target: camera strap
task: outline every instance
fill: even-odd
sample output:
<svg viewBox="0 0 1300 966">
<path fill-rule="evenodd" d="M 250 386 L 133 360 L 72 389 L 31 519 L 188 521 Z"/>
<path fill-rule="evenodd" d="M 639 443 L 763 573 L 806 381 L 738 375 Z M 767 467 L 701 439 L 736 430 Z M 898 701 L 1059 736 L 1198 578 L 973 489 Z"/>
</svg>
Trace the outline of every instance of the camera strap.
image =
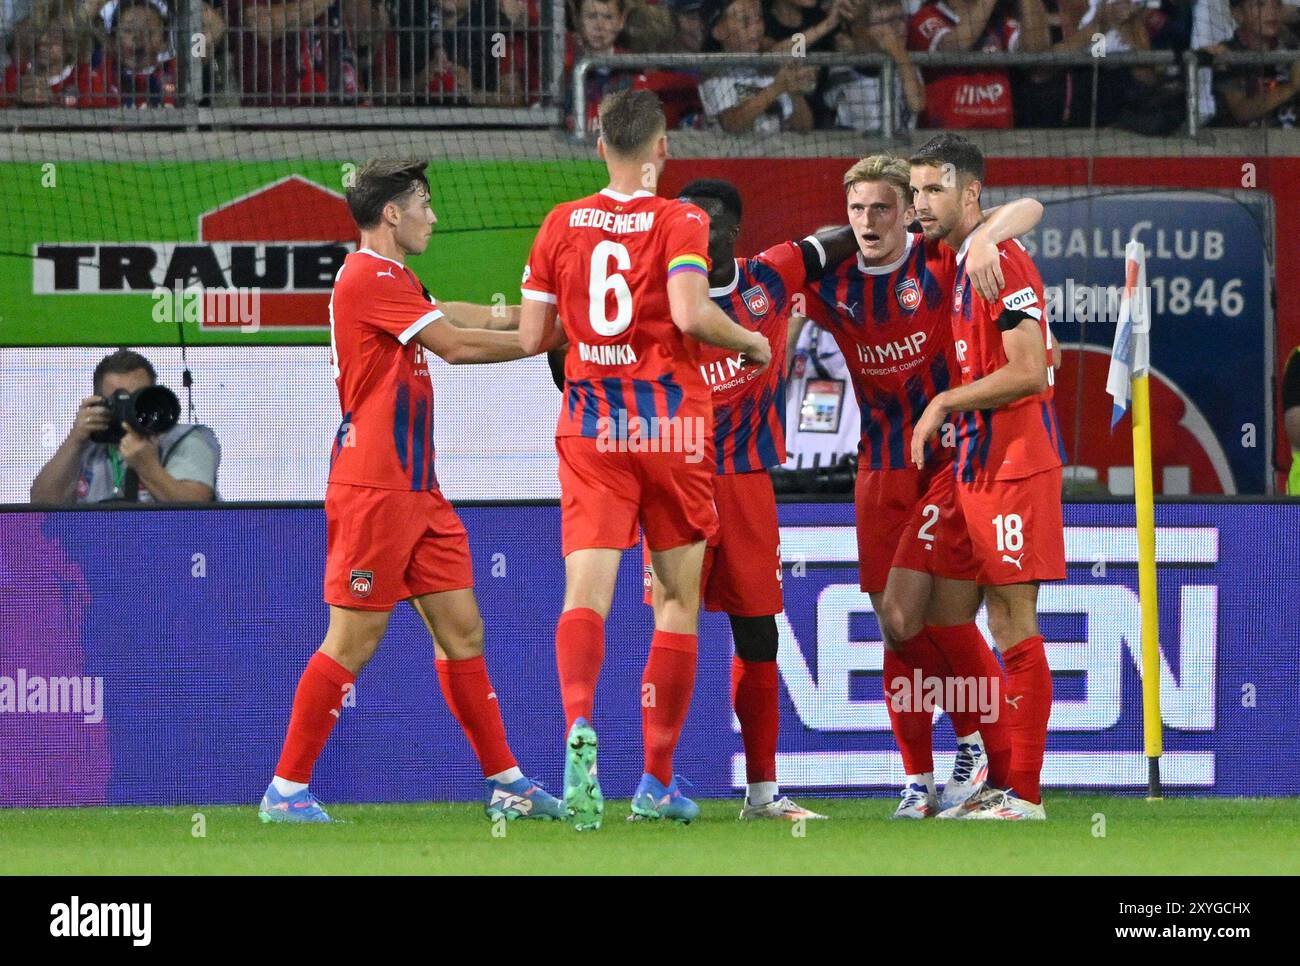
<svg viewBox="0 0 1300 966">
<path fill-rule="evenodd" d="M 187 394 L 187 412 L 188 422 L 195 423 L 194 412 L 193 394 L 192 390 L 193 380 L 191 371 L 188 366 L 184 328 L 183 313 L 177 312 L 178 339 L 181 352 L 181 358 L 183 370 L 182 384 Z"/>
<path fill-rule="evenodd" d="M 113 488 L 114 494 L 122 491 L 123 487 L 126 467 L 116 446 L 111 444 L 108 448 L 108 457 L 113 478 Z"/>
</svg>

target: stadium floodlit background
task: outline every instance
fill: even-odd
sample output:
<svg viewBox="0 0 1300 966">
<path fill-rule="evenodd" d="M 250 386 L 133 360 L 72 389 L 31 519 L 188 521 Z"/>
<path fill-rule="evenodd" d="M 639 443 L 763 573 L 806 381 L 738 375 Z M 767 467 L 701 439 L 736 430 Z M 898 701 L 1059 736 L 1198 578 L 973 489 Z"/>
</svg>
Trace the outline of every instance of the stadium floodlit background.
<svg viewBox="0 0 1300 966">
<path fill-rule="evenodd" d="M 324 632 L 322 495 L 339 409 L 329 370 L 327 300 L 335 269 L 358 239 L 341 194 L 360 162 L 379 154 L 428 158 L 438 228 L 429 251 L 410 263 L 437 298 L 512 302 L 534 233 L 550 206 L 604 186 L 590 126 L 601 93 L 630 83 L 660 91 L 674 125 L 661 194 L 703 175 L 736 182 L 747 206 L 737 250 L 744 254 L 843 220 L 842 171 L 868 152 L 908 153 L 938 126 L 979 120 L 991 201 L 1030 193 L 1047 205 L 1043 223 L 1025 239 L 1049 289 L 1052 328 L 1066 349 L 1055 392 L 1068 453 L 1067 581 L 1043 591 L 1043 624 L 1057 688 L 1044 779 L 1050 787 L 1144 790 L 1132 460 L 1127 420 L 1111 435 L 1104 379 L 1116 320 L 1104 295 L 1122 284 L 1124 242 L 1145 242 L 1153 311 L 1152 359 L 1166 787 L 1179 794 L 1300 794 L 1292 759 L 1300 743 L 1300 643 L 1287 603 L 1300 599 L 1300 505 L 1280 498 L 1289 459 L 1277 393 L 1283 363 L 1300 341 L 1300 138 L 1294 132 L 1297 6 L 1252 0 L 1160 0 L 1142 5 L 999 0 L 970 50 L 931 54 L 925 20 L 950 8 L 870 0 L 819 6 L 763 4 L 772 53 L 700 51 L 701 5 L 507 0 L 228 0 L 210 5 L 189 0 L 4 0 L 0 148 L 6 207 L 0 230 L 0 677 L 100 679 L 102 708 L 36 716 L 0 707 L 0 806 L 255 801 L 276 755 L 297 674 Z M 513 743 L 524 765 L 557 787 L 561 719 L 551 642 L 562 593 L 552 429 L 559 399 L 541 359 L 496 366 L 434 369 L 439 477 L 469 526 L 491 665 Z M 781 506 L 787 612 L 780 620 L 784 726 L 778 767 L 784 787 L 833 794 L 891 793 L 902 776 L 880 694 L 880 632 L 856 577 L 850 504 L 792 499 Z M 222 444 L 218 506 L 211 509 L 31 509 L 30 483 L 63 439 L 97 360 L 117 345 L 142 350 L 181 397 L 186 419 L 211 425 Z M 321 762 L 313 788 L 328 801 L 468 800 L 479 792 L 470 752 L 440 701 L 422 625 L 402 611 Z M 601 761 L 608 794 L 628 794 L 639 774 L 636 695 L 650 618 L 640 603 L 640 562 L 629 556 L 621 576 L 599 699 L 611 756 Z M 703 620 L 700 676 L 677 767 L 707 796 L 743 787 L 743 756 L 728 703 L 729 631 L 715 615 Z M 753 93 L 789 60 L 805 69 L 807 116 L 779 105 L 746 133 L 720 129 L 718 106 Z M 613 49 L 583 18 L 624 18 Z M 927 110 L 918 113 L 909 73 L 923 68 Z M 952 736 L 938 730 L 938 770 L 951 759 Z M 1251 103 L 1276 99 L 1260 122 L 1243 123 Z M 1250 26 L 1271 17 L 1280 23 L 1275 40 Z"/>
</svg>

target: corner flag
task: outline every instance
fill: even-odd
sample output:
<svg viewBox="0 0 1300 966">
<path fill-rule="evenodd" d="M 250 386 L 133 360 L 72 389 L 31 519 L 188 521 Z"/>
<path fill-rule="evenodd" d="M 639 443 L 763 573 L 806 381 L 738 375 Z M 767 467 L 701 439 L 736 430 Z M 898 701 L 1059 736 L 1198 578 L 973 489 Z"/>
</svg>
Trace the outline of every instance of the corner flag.
<svg viewBox="0 0 1300 966">
<path fill-rule="evenodd" d="M 1141 242 L 1132 240 L 1127 243 L 1125 255 L 1126 267 L 1125 282 L 1106 389 L 1114 400 L 1111 422 L 1111 431 L 1128 410 L 1132 392 L 1132 379 L 1148 374 L 1149 365 L 1150 304 L 1145 271 L 1145 249 Z"/>
</svg>

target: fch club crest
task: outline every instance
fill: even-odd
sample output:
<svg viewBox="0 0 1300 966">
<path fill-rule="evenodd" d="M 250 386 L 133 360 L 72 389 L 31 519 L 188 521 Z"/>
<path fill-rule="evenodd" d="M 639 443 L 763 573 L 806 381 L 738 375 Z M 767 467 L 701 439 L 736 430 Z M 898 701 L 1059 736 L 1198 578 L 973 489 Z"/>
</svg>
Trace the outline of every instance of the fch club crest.
<svg viewBox="0 0 1300 966">
<path fill-rule="evenodd" d="M 771 309 L 771 300 L 763 285 L 759 283 L 741 293 L 743 299 L 749 312 L 756 317 L 765 316 Z"/>
<path fill-rule="evenodd" d="M 352 596 L 365 599 L 371 595 L 373 583 L 373 571 L 352 570 L 350 574 L 349 585 Z"/>
<path fill-rule="evenodd" d="M 909 277 L 895 287 L 895 293 L 898 303 L 903 310 L 910 312 L 914 311 L 919 305 L 921 300 L 921 292 L 915 279 Z"/>
</svg>

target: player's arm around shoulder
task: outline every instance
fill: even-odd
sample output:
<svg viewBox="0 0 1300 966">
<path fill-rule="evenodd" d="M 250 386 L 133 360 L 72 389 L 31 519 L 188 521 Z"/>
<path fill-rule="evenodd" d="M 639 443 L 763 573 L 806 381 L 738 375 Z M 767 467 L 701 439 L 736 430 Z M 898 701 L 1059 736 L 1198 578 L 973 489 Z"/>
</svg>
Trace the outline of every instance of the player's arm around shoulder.
<svg viewBox="0 0 1300 966">
<path fill-rule="evenodd" d="M 985 220 L 972 234 L 966 261 L 967 274 L 975 291 L 987 301 L 992 302 L 1001 290 L 1005 281 L 1002 266 L 1001 245 L 1034 229 L 1040 223 L 1044 210 L 1043 205 L 1034 198 L 1021 198 L 983 212 Z"/>
</svg>

